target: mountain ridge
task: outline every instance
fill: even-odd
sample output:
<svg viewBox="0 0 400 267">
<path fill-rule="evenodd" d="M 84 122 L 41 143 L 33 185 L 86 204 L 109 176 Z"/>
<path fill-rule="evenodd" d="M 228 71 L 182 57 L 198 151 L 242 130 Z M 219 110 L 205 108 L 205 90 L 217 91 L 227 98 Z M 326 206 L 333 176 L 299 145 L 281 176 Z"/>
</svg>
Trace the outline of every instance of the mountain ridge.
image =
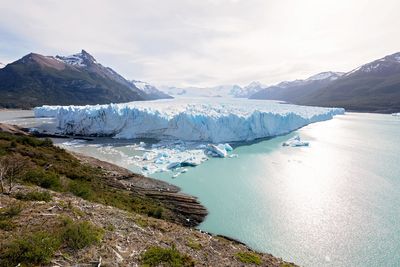
<svg viewBox="0 0 400 267">
<path fill-rule="evenodd" d="M 61 56 L 45 56 L 35 53 L 30 53 L 18 60 L 7 65 L 0 70 L 0 92 L 2 95 L 0 102 L 0 107 L 11 108 L 30 108 L 42 105 L 75 105 L 98 104 L 116 103 L 163 98 L 172 98 L 169 96 L 160 92 L 160 95 L 153 94 L 149 95 L 135 86 L 111 68 L 103 66 L 95 60 L 95 58 L 83 49 L 80 53 L 65 57 Z"/>
<path fill-rule="evenodd" d="M 304 80 L 298 80 L 287 82 L 282 82 L 276 85 L 267 87 L 250 96 L 251 99 L 260 99 L 279 100 L 302 105 L 311 105 L 333 107 L 331 106 L 341 107 L 351 111 L 389 113 L 400 112 L 400 52 L 383 57 L 365 64 L 346 73 L 339 73 L 339 77 L 324 79 L 311 79 L 316 75 Z M 325 73 L 336 73 L 334 72 L 322 72 Z"/>
</svg>

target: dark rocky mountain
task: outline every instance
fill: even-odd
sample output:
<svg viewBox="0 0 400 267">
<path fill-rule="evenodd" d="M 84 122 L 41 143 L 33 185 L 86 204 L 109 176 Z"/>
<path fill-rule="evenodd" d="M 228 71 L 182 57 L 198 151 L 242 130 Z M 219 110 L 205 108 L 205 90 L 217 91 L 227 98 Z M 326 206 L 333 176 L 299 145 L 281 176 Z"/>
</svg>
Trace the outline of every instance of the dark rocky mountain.
<svg viewBox="0 0 400 267">
<path fill-rule="evenodd" d="M 82 49 L 82 52 L 74 55 L 65 57 L 61 56 L 54 57 L 31 53 L 1 69 L 0 70 L 0 107 L 13 108 L 30 108 L 46 104 L 49 105 L 74 105 L 97 104 L 115 103 L 128 102 L 138 100 L 148 100 L 157 98 L 153 95 L 149 95 L 135 86 L 112 69 L 97 63 L 93 56 Z M 166 95 L 160 98 L 170 97 Z"/>
<path fill-rule="evenodd" d="M 324 79 L 299 85 L 294 83 L 282 88 L 279 84 L 260 91 L 250 97 L 256 99 L 268 99 L 281 100 L 297 104 L 324 106 L 336 106 L 343 107 L 351 111 L 391 113 L 400 111 L 400 53 L 395 53 L 361 66 L 334 79 L 326 80 Z"/>
<path fill-rule="evenodd" d="M 343 73 L 337 72 L 323 72 L 312 76 L 307 79 L 303 80 L 285 81 L 273 86 L 270 86 L 258 91 L 250 96 L 249 98 L 256 99 L 262 99 L 283 100 L 289 102 L 296 102 L 296 100 L 304 95 L 307 95 L 313 92 L 315 92 L 326 86 L 343 75 Z"/>
</svg>

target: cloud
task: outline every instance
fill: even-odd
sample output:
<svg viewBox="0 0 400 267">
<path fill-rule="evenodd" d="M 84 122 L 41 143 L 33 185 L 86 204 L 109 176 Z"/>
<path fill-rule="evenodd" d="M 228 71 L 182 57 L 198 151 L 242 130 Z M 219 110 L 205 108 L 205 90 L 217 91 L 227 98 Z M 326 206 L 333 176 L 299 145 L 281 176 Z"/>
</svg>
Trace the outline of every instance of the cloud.
<svg viewBox="0 0 400 267">
<path fill-rule="evenodd" d="M 289 0 L 167 0 L 163 1 L 149 0 L 143 1 L 79 0 L 59 1 L 48 0 L 24 1 L 12 1 L 0 0 L 0 62 L 14 60 L 31 51 L 49 55 L 74 53 L 83 48 L 90 52 L 102 63 L 113 68 L 128 78 L 145 80 L 158 84 L 181 85 L 210 85 L 236 83 L 243 84 L 256 80 L 269 84 L 284 80 L 302 78 L 324 70 L 347 71 L 365 62 L 399 50 L 400 44 L 398 13 L 400 3 L 396 0 L 388 0 L 383 3 L 377 0 L 366 1 L 360 0 L 351 1 Z"/>
</svg>

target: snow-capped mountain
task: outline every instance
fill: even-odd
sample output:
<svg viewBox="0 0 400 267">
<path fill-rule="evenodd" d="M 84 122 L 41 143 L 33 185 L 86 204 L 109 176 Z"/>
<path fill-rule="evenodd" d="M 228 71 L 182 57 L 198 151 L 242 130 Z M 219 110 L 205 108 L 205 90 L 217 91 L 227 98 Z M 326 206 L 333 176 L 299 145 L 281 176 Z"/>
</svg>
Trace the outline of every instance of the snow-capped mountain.
<svg viewBox="0 0 400 267">
<path fill-rule="evenodd" d="M 249 98 L 268 99 L 281 100 L 297 104 L 324 106 L 336 106 L 343 107 L 349 110 L 391 113 L 400 111 L 400 52 L 379 59 L 363 65 L 347 73 L 335 72 L 324 72 L 310 77 L 304 80 L 297 80 L 289 82 L 283 82 L 260 91 Z"/>
<path fill-rule="evenodd" d="M 256 93 L 259 91 L 260 91 L 267 87 L 267 86 L 264 85 L 257 81 L 253 81 L 248 85 L 244 87 L 240 87 L 236 88 L 233 89 L 232 94 L 234 97 L 241 98 L 247 98 Z"/>
<path fill-rule="evenodd" d="M 307 94 L 317 90 L 336 80 L 341 77 L 345 73 L 339 72 L 333 72 L 329 71 L 316 74 L 306 79 L 299 79 L 291 81 L 284 81 L 272 86 L 266 86 L 260 90 L 257 91 L 249 96 L 249 98 L 256 99 L 265 99 L 278 100 L 291 101 L 301 95 Z"/>
<path fill-rule="evenodd" d="M 94 57 L 92 56 L 84 50 L 83 50 L 79 53 L 68 56 L 61 56 L 57 55 L 55 58 L 65 63 L 70 65 L 82 67 L 86 67 L 92 64 L 97 63 Z"/>
<path fill-rule="evenodd" d="M 82 52 L 69 56 L 45 56 L 35 53 L 31 53 L 12 63 L 0 69 L 0 106 L 14 108 L 30 108 L 36 106 L 45 104 L 54 105 L 69 105 L 73 104 L 77 105 L 96 104 L 117 103 L 168 97 L 164 94 L 160 96 L 151 95 L 139 89 L 111 68 L 104 66 L 96 61 L 95 58 L 84 50 L 80 51 Z"/>
<path fill-rule="evenodd" d="M 145 93 L 150 97 L 153 99 L 159 99 L 164 98 L 162 99 L 168 98 L 172 98 L 171 96 L 161 91 L 154 86 L 146 82 L 133 80 L 130 82 L 137 88 Z"/>
<path fill-rule="evenodd" d="M 377 74 L 386 75 L 394 73 L 397 73 L 400 69 L 400 52 L 394 54 L 386 56 L 382 58 L 369 63 L 363 65 L 345 74 L 345 76 L 351 76 L 367 74 L 373 74 L 373 73 Z"/>
<path fill-rule="evenodd" d="M 170 95 L 178 97 L 235 97 L 236 92 L 241 92 L 241 87 L 237 85 L 219 85 L 221 86 L 207 87 L 171 87 L 167 86 L 163 87 L 160 87 L 160 89 Z"/>
<path fill-rule="evenodd" d="M 336 72 L 329 71 L 325 72 L 319 73 L 308 78 L 304 81 L 311 81 L 324 80 L 328 80 L 332 81 L 337 79 L 346 73 L 342 72 Z"/>
</svg>

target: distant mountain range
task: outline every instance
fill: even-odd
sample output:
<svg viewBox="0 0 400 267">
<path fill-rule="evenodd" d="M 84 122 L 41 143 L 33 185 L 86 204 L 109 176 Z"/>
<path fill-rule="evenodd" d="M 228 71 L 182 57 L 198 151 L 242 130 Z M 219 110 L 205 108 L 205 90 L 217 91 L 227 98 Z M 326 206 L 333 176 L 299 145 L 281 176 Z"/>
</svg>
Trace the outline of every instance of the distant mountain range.
<svg viewBox="0 0 400 267">
<path fill-rule="evenodd" d="M 219 85 L 221 86 L 207 87 L 172 87 L 168 86 L 160 87 L 160 91 L 161 90 L 170 95 L 178 97 L 236 97 L 234 92 L 239 92 L 243 89 L 237 85 Z"/>
<path fill-rule="evenodd" d="M 281 100 L 297 104 L 323 106 L 332 106 L 343 107 L 349 110 L 365 112 L 372 112 L 391 113 L 400 111 L 400 53 L 395 53 L 361 66 L 347 73 L 330 72 L 326 72 L 315 75 L 305 80 L 298 80 L 287 82 L 282 82 L 273 86 L 268 86 L 249 96 L 252 99 L 262 99 Z"/>
<path fill-rule="evenodd" d="M 79 53 L 69 56 L 45 56 L 33 53 L 29 54 L 18 60 L 5 66 L 0 63 L 0 107 L 13 108 L 30 108 L 46 104 L 51 105 L 77 105 L 115 103 L 166 98 L 173 96 L 196 97 L 234 97 L 256 99 L 280 100 L 296 104 L 322 106 L 336 106 L 355 111 L 389 113 L 400 112 L 400 53 L 395 53 L 361 66 L 347 73 L 329 71 L 320 73 L 303 80 L 286 81 L 270 86 L 264 85 L 259 82 L 252 82 L 248 85 L 243 87 L 236 85 L 225 85 L 210 87 L 160 87 L 160 90 L 147 82 L 126 79 L 113 70 L 98 63 L 93 56 L 83 50 Z"/>
<path fill-rule="evenodd" d="M 31 53 L 16 61 L 7 65 L 0 69 L 0 107 L 13 108 L 30 108 L 46 104 L 49 105 L 75 105 L 98 104 L 128 102 L 138 100 L 149 100 L 163 98 L 171 98 L 170 96 L 149 85 L 145 86 L 145 89 L 137 87 L 136 83 L 127 80 L 112 69 L 104 66 L 97 62 L 94 57 L 84 50 L 80 53 L 69 56 L 44 56 L 39 54 Z"/>
</svg>

